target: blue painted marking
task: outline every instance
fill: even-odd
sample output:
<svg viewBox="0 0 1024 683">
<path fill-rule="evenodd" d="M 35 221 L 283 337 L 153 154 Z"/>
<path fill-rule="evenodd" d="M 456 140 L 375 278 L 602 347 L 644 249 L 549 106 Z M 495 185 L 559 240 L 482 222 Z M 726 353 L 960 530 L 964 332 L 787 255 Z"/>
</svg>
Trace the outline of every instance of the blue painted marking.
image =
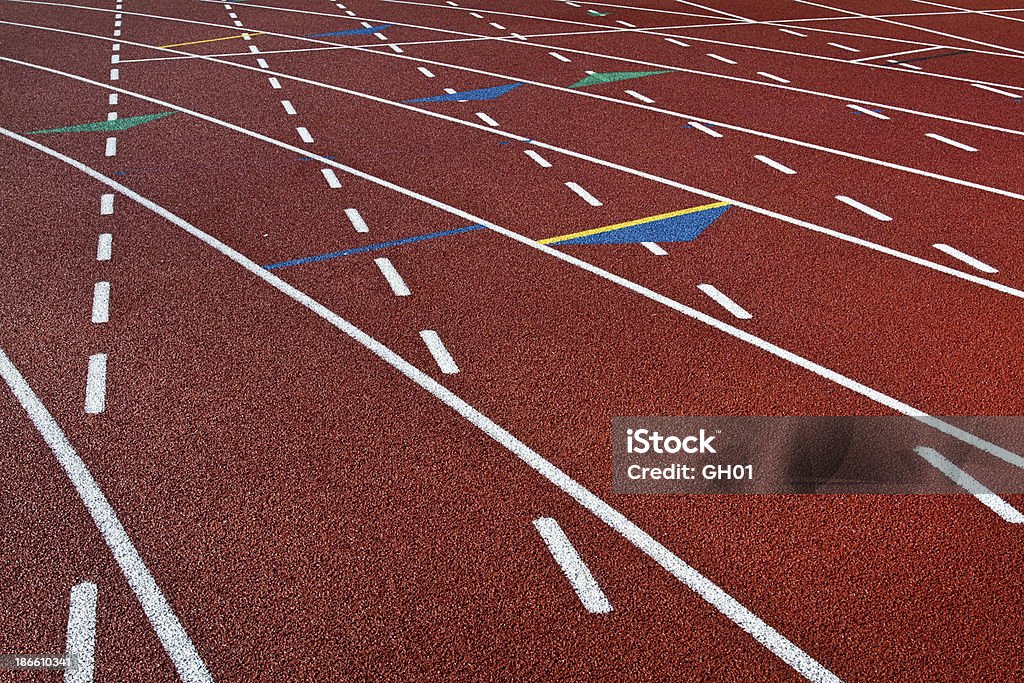
<svg viewBox="0 0 1024 683">
<path fill-rule="evenodd" d="M 710 123 L 703 123 L 702 125 L 706 127 L 712 128 L 717 127 L 718 124 Z M 696 130 L 694 127 L 689 124 L 685 124 L 678 127 Z"/>
<path fill-rule="evenodd" d="M 867 115 L 862 112 L 857 110 L 851 110 L 854 115 Z M 869 109 L 869 111 L 880 114 L 884 111 L 880 109 Z"/>
<path fill-rule="evenodd" d="M 265 269 L 269 270 L 333 259 L 351 255 L 369 252 L 412 243 L 484 229 L 484 226 L 477 224 L 459 228 L 416 236 L 402 239 L 339 251 L 281 262 L 264 266 Z"/>
<path fill-rule="evenodd" d="M 462 100 L 469 101 L 478 101 L 491 100 L 501 96 L 523 85 L 522 83 L 513 83 L 504 85 L 455 93 L 416 99 L 406 100 L 405 103 L 437 102 L 458 101 Z"/>
<path fill-rule="evenodd" d="M 692 213 L 653 221 L 629 227 L 558 242 L 551 244 L 558 247 L 570 244 L 634 244 L 644 242 L 667 243 L 692 241 L 721 216 L 730 206 L 722 206 Z"/>
<path fill-rule="evenodd" d="M 308 35 L 303 37 L 334 37 L 345 36 L 368 35 L 385 30 L 393 26 L 392 24 L 386 24 L 384 25 L 374 26 L 367 28 L 354 29 L 348 30 Z"/>
</svg>

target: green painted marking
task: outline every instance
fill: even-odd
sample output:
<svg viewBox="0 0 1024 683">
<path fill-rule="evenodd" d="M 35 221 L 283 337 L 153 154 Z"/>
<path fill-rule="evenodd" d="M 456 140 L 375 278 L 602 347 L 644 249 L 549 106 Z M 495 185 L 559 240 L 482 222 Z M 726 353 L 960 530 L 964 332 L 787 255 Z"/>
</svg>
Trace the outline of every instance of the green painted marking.
<svg viewBox="0 0 1024 683">
<path fill-rule="evenodd" d="M 671 72 L 668 70 L 659 70 L 657 71 L 614 72 L 598 73 L 589 75 L 569 87 L 572 88 L 579 88 L 594 85 L 638 78 Z"/>
<path fill-rule="evenodd" d="M 596 11 L 597 10 L 588 10 L 587 13 L 588 15 L 596 17 L 602 17 L 607 16 L 612 13 L 608 12 L 604 13 Z"/>
<path fill-rule="evenodd" d="M 167 117 L 176 112 L 170 111 L 158 113 L 117 119 L 112 121 L 103 121 L 81 124 L 58 128 L 29 131 L 26 135 L 86 132 L 117 131 L 126 130 L 139 125 Z"/>
</svg>

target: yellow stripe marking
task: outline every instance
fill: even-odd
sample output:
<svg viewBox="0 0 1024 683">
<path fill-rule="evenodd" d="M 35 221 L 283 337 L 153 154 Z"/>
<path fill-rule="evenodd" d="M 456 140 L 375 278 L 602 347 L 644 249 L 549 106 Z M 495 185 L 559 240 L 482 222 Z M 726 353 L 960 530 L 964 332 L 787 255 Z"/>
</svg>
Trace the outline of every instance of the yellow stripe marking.
<svg viewBox="0 0 1024 683">
<path fill-rule="evenodd" d="M 173 44 L 158 46 L 161 48 L 171 48 L 205 43 L 222 41 L 225 40 L 241 38 L 244 36 L 253 36 L 262 35 L 262 33 L 246 33 L 244 34 L 196 41 Z"/>
<path fill-rule="evenodd" d="M 718 202 L 709 204 L 648 217 L 574 233 L 539 240 L 539 244 L 550 244 L 612 231 L 659 220 L 730 205 L 729 202 Z"/>
</svg>

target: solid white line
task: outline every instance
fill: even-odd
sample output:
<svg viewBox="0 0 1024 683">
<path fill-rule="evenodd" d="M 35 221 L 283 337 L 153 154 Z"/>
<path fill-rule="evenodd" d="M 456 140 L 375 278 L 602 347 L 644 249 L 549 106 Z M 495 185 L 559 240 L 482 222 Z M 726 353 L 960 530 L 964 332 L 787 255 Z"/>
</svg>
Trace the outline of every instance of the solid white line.
<svg viewBox="0 0 1024 683">
<path fill-rule="evenodd" d="M 878 119 L 885 120 L 890 120 L 890 117 L 885 115 L 855 104 L 847 104 L 846 106 L 851 109 Z"/>
<path fill-rule="evenodd" d="M 388 258 L 381 257 L 374 260 L 376 264 L 390 286 L 393 292 L 397 296 L 410 296 L 411 292 L 403 279 Z"/>
<path fill-rule="evenodd" d="M 841 44 L 833 42 L 829 42 L 828 45 L 840 49 L 851 52 L 859 53 L 861 50 L 854 48 Z"/>
<path fill-rule="evenodd" d="M 780 31 L 788 34 L 803 38 L 807 38 L 807 34 L 803 34 L 796 31 L 784 28 L 779 28 Z"/>
<path fill-rule="evenodd" d="M 490 126 L 499 127 L 499 123 L 486 114 L 481 112 L 476 113 L 476 115 L 479 118 L 485 123 Z"/>
<path fill-rule="evenodd" d="M 665 256 L 669 253 L 659 245 L 653 242 L 641 242 L 642 247 L 643 246 L 656 256 Z"/>
<path fill-rule="evenodd" d="M 353 208 L 346 208 L 345 213 L 357 233 L 369 233 L 369 227 L 357 209 Z"/>
<path fill-rule="evenodd" d="M 756 159 L 781 172 L 787 174 L 796 174 L 796 171 L 783 164 L 763 155 L 755 155 Z"/>
<path fill-rule="evenodd" d="M 111 81 L 115 81 L 119 80 L 119 68 L 111 68 L 109 78 Z"/>
<path fill-rule="evenodd" d="M 727 310 L 730 314 L 739 319 L 748 319 L 753 318 L 751 314 L 711 284 L 699 284 L 698 288 L 717 303 Z"/>
<path fill-rule="evenodd" d="M 89 359 L 86 384 L 85 407 L 85 412 L 89 414 L 97 414 L 104 411 L 106 399 L 106 374 L 107 358 L 106 354 L 93 354 Z"/>
<path fill-rule="evenodd" d="M 608 600 L 588 568 L 557 522 L 551 518 L 538 518 L 534 520 L 534 525 L 554 559 L 569 582 L 587 611 L 593 614 L 604 614 L 612 611 L 612 606 Z"/>
<path fill-rule="evenodd" d="M 549 161 L 544 158 L 537 152 L 533 150 L 524 150 L 524 153 L 537 163 L 539 165 L 544 168 L 549 168 L 553 165 Z"/>
<path fill-rule="evenodd" d="M 567 181 L 565 185 L 590 205 L 596 207 L 603 206 L 602 202 L 600 201 L 580 185 L 572 181 Z"/>
<path fill-rule="evenodd" d="M 112 136 L 106 139 L 105 150 L 105 157 L 112 157 L 116 156 L 117 148 L 117 138 Z"/>
<path fill-rule="evenodd" d="M 999 272 L 997 269 L 953 247 L 946 244 L 938 243 L 931 246 L 943 252 L 952 257 L 957 259 L 974 268 L 985 273 L 994 274 Z"/>
<path fill-rule="evenodd" d="M 330 188 L 335 189 L 342 187 L 342 185 L 335 172 L 332 168 L 322 168 L 321 172 Z"/>
<path fill-rule="evenodd" d="M 282 100 L 281 103 L 284 109 L 288 115 L 296 115 L 297 113 L 292 103 L 288 100 Z"/>
<path fill-rule="evenodd" d="M 281 89 L 281 85 L 279 81 L 276 77 L 271 77 L 267 79 L 273 89 Z"/>
<path fill-rule="evenodd" d="M 711 53 L 707 53 L 708 58 L 709 57 L 728 64 L 734 65 L 738 64 L 738 62 L 721 56 L 716 54 Z"/>
<path fill-rule="evenodd" d="M 642 102 L 650 104 L 655 102 L 654 100 L 639 93 L 633 90 L 625 90 L 625 93 L 629 95 Z"/>
<path fill-rule="evenodd" d="M 440 338 L 437 332 L 433 330 L 421 330 L 420 335 L 442 373 L 447 374 L 455 374 L 459 372 L 459 368 Z"/>
<path fill-rule="evenodd" d="M 99 234 L 97 245 L 96 261 L 108 261 L 111 259 L 112 249 L 112 234 L 108 233 Z"/>
<path fill-rule="evenodd" d="M 925 136 L 963 150 L 970 152 L 977 152 L 977 149 L 964 143 L 959 142 L 935 133 L 926 133 Z"/>
<path fill-rule="evenodd" d="M 766 78 L 782 83 L 790 83 L 791 81 L 786 79 L 767 72 L 756 72 L 760 75 Z"/>
<path fill-rule="evenodd" d="M 991 510 L 1006 522 L 1013 524 L 1024 524 L 1024 515 L 1002 498 L 986 487 L 932 448 L 920 446 L 914 448 L 916 453 Z"/>
<path fill-rule="evenodd" d="M 692 121 L 688 121 L 688 125 L 695 129 L 704 133 L 712 137 L 721 138 L 723 137 L 723 135 L 709 127 L 695 121 L 690 120 Z"/>
<path fill-rule="evenodd" d="M 564 62 L 570 62 L 573 61 L 569 58 L 556 52 L 550 51 L 548 54 L 558 60 Z"/>
<path fill-rule="evenodd" d="M 1017 99 L 1022 97 L 1022 93 L 1007 92 L 1009 91 L 1002 90 L 979 83 L 970 84 L 974 87 L 998 94 Z"/>
<path fill-rule="evenodd" d="M 89 582 L 82 582 L 72 587 L 70 594 L 69 611 L 67 625 L 65 654 L 75 659 L 74 667 L 65 670 L 64 683 L 92 683 L 94 674 L 96 629 L 97 598 L 98 590 L 96 584 Z"/>
<path fill-rule="evenodd" d="M 834 198 L 854 208 L 859 210 L 876 219 L 882 221 L 892 221 L 891 217 L 869 206 L 847 196 L 839 195 Z"/>
<path fill-rule="evenodd" d="M 114 212 L 114 194 L 109 193 L 101 195 L 100 204 L 100 215 L 112 215 Z"/>
<path fill-rule="evenodd" d="M 416 68 L 426 77 L 429 78 L 434 78 L 435 76 L 430 70 L 425 67 L 420 66 Z"/>
<path fill-rule="evenodd" d="M 105 496 L 62 430 L 3 350 L 0 350 L 0 373 L 39 432 L 51 449 L 75 488 L 142 607 L 144 612 L 173 663 L 181 680 L 185 683 L 212 683 L 212 679 L 203 661 L 131 541 Z"/>
<path fill-rule="evenodd" d="M 638 526 L 515 437 L 386 346 L 242 254 L 151 201 L 84 164 L 28 138 L 0 127 L 0 134 L 66 163 L 174 224 L 334 326 L 463 417 L 527 464 L 708 602 L 793 669 L 815 683 L 840 683 L 835 675 L 719 587 L 666 548 Z M 850 378 L 620 276 L 442 202 L 318 155 L 312 155 L 323 163 L 331 164 L 350 174 L 465 219 L 620 286 L 832 382 L 892 410 L 914 419 L 1024 470 L 1024 458 Z M 198 112 L 189 112 L 192 116 L 301 155 L 305 150 Z M 183 108 L 136 93 L 129 94 L 179 111 Z M 103 84 L 80 77 L 72 78 L 98 86 Z"/>
<path fill-rule="evenodd" d="M 671 38 L 665 38 L 665 41 L 678 46 L 686 48 L 690 47 L 690 45 L 681 41 Z"/>
<path fill-rule="evenodd" d="M 94 289 L 94 295 L 92 309 L 92 322 L 95 324 L 101 324 L 109 321 L 110 282 L 106 281 L 100 281 L 95 284 Z"/>
<path fill-rule="evenodd" d="M 269 65 L 265 59 L 261 58 L 260 58 L 258 59 L 257 60 L 257 65 L 261 68 L 266 69 L 270 69 Z"/>
<path fill-rule="evenodd" d="M 314 139 L 306 127 L 299 127 L 295 128 L 301 140 L 306 143 L 313 143 Z"/>
</svg>

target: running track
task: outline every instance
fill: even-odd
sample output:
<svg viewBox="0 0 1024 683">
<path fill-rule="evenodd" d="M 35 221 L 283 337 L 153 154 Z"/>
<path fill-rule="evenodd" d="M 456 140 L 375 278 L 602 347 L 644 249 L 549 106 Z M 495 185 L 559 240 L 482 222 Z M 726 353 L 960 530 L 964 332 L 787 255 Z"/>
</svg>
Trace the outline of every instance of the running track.
<svg viewBox="0 0 1024 683">
<path fill-rule="evenodd" d="M 1024 7 L 984 0 L 566 2 L 551 0 L 252 0 L 228 4 L 207 0 L 0 0 L 0 153 L 3 161 L 0 317 L 3 545 L 0 566 L 0 653 L 92 652 L 75 681 L 596 680 L 1016 681 L 1023 676 L 1021 521 L 965 496 L 615 496 L 609 478 L 611 417 L 625 415 L 1021 415 L 1024 273 L 1019 247 L 1024 223 Z M 545 246 L 539 240 L 724 201 L 730 208 L 692 243 Z M 577 593 L 555 558 L 570 545 L 593 579 Z M 409 100 L 521 83 L 492 100 L 413 102 Z M 33 132 L 168 113 L 120 131 Z M 1008 469 L 1024 444 L 981 442 L 985 457 Z M 590 72 L 654 72 L 651 76 L 571 88 Z M 970 438 L 939 424 L 928 447 Z M 10 680 L 60 680 L 53 671 L 11 674 Z M 1020 517 L 1024 496 L 1005 495 L 1000 502 Z M 95 616 L 82 594 L 95 585 Z"/>
</svg>

